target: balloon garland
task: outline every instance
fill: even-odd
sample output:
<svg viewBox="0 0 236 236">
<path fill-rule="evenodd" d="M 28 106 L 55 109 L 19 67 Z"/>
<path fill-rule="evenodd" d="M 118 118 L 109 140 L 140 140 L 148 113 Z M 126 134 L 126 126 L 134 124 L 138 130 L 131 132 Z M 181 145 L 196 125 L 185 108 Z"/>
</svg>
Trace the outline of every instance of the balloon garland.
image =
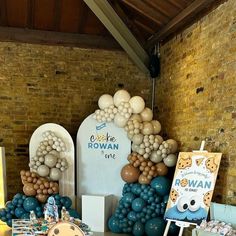
<svg viewBox="0 0 236 236">
<path fill-rule="evenodd" d="M 110 218 L 108 222 L 109 229 L 114 233 L 131 233 L 137 236 L 145 235 L 152 236 L 160 236 L 164 234 L 165 224 L 163 217 L 168 199 L 168 195 L 170 190 L 171 182 L 166 176 L 169 168 L 176 166 L 177 158 L 176 154 L 178 146 L 176 141 L 172 139 L 165 140 L 160 136 L 161 126 L 159 120 L 153 120 L 153 113 L 151 109 L 145 106 L 145 103 L 142 97 L 138 96 L 131 97 L 127 91 L 122 89 L 117 91 L 114 95 L 104 94 L 99 98 L 98 103 L 99 108 L 93 113 L 93 118 L 100 122 L 113 122 L 116 126 L 124 129 L 132 143 L 131 147 L 132 151 L 127 158 L 128 162 L 121 170 L 121 177 L 126 183 L 123 188 L 122 196 L 114 213 Z M 176 235 L 176 229 L 175 231 L 173 235 Z"/>
</svg>

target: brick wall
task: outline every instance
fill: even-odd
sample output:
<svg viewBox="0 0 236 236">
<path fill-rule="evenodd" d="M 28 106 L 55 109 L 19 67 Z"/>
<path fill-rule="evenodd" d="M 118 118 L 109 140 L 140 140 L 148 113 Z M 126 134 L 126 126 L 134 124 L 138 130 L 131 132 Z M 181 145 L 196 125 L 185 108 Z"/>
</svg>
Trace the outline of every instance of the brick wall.
<svg viewBox="0 0 236 236">
<path fill-rule="evenodd" d="M 142 74 L 132 63 L 124 52 L 118 51 L 93 50 L 56 46 L 48 46 L 14 43 L 0 43 L 0 105 L 1 109 L 0 116 L 0 145 L 6 147 L 7 178 L 8 196 L 9 200 L 15 192 L 21 192 L 22 190 L 19 173 L 20 169 L 27 168 L 28 162 L 28 146 L 31 135 L 37 127 L 45 123 L 50 122 L 56 123 L 65 127 L 74 138 L 82 121 L 97 108 L 98 97 L 104 93 L 114 94 L 115 91 L 122 87 L 128 90 L 133 95 L 140 95 L 145 98 L 148 104 L 150 104 L 150 98 L 149 94 L 151 86 L 149 79 Z"/>
<path fill-rule="evenodd" d="M 207 140 L 207 145 L 205 149 L 223 153 L 223 158 L 221 164 L 217 181 L 213 200 L 221 203 L 236 204 L 236 0 L 229 0 L 186 30 L 162 46 L 161 51 L 161 77 L 157 84 L 157 96 L 158 116 L 162 124 L 164 124 L 164 132 L 170 136 L 178 140 L 182 151 L 190 151 L 193 149 L 198 149 L 202 140 Z"/>
</svg>

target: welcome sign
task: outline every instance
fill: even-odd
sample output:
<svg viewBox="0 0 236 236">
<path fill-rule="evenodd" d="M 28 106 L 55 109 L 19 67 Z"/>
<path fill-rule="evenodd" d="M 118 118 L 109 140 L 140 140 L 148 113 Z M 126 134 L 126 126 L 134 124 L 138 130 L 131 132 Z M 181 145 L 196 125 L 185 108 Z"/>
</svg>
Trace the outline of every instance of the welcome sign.
<svg viewBox="0 0 236 236">
<path fill-rule="evenodd" d="M 107 123 L 98 123 L 91 115 L 85 119 L 78 130 L 77 139 L 77 153 L 78 158 L 77 163 L 78 179 L 77 188 L 79 192 L 79 195 L 84 194 L 102 194 L 100 195 L 112 194 L 116 196 L 120 196 L 122 192 L 122 188 L 124 183 L 120 177 L 120 172 L 123 166 L 127 164 L 127 158 L 130 153 L 131 147 L 131 142 L 128 138 L 126 133 L 123 128 L 116 127 L 113 122 Z"/>
<path fill-rule="evenodd" d="M 222 154 L 220 153 L 196 152 L 181 152 L 179 155 L 173 180 L 169 198 L 164 218 L 175 221 L 179 221 L 190 222 L 194 224 L 200 224 L 202 220 L 207 218 L 207 216 L 211 201 L 218 171 Z"/>
</svg>

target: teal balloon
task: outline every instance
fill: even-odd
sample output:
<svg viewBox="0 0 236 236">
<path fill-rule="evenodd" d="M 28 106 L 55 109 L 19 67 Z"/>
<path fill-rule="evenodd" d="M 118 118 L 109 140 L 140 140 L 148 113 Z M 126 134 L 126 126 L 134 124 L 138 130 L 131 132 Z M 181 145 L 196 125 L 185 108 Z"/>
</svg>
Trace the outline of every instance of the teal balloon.
<svg viewBox="0 0 236 236">
<path fill-rule="evenodd" d="M 111 217 L 110 218 L 108 222 L 108 228 L 109 228 L 111 232 L 116 233 L 121 233 L 122 231 L 119 225 L 120 225 L 119 219 L 113 216 Z"/>
<path fill-rule="evenodd" d="M 8 219 L 6 222 L 9 227 L 12 227 L 12 219 Z"/>
<path fill-rule="evenodd" d="M 146 206 L 146 202 L 141 198 L 137 198 L 133 200 L 132 205 L 132 209 L 136 212 L 141 212 L 144 207 Z"/>
<path fill-rule="evenodd" d="M 123 198 L 123 202 L 126 203 L 131 204 L 134 199 L 136 198 L 134 194 L 130 192 L 129 193 L 125 193 L 123 197 L 121 198 Z"/>
<path fill-rule="evenodd" d="M 155 218 L 153 218 L 147 221 L 145 225 L 145 232 L 147 236 L 163 236 L 163 235 L 165 228 L 165 223 L 164 219 L 163 219 L 159 217 Z"/>
<path fill-rule="evenodd" d="M 132 211 L 130 211 L 127 216 L 128 219 L 134 222 L 138 221 L 137 220 L 136 212 Z"/>
<path fill-rule="evenodd" d="M 72 203 L 72 200 L 68 197 L 66 196 L 61 198 L 64 199 L 60 201 L 63 202 L 63 207 L 64 205 L 66 209 L 69 209 L 71 207 Z"/>
<path fill-rule="evenodd" d="M 15 215 L 17 218 L 21 218 L 21 215 L 27 212 L 21 207 L 17 207 L 15 210 Z"/>
<path fill-rule="evenodd" d="M 10 209 L 14 209 L 15 207 L 11 201 L 8 201 L 5 206 L 6 208 Z"/>
<path fill-rule="evenodd" d="M 27 211 L 26 213 L 23 213 L 20 218 L 23 219 L 30 219 L 30 215 Z"/>
<path fill-rule="evenodd" d="M 81 217 L 79 213 L 74 209 L 68 209 L 68 211 L 71 217 L 79 219 L 81 219 Z"/>
<path fill-rule="evenodd" d="M 18 194 L 14 195 L 13 199 L 21 199 L 23 196 L 24 195 L 20 193 L 16 193 Z"/>
<path fill-rule="evenodd" d="M 179 227 L 174 223 L 172 222 L 170 225 L 168 232 L 168 235 L 174 236 L 179 234 L 180 227 Z"/>
<path fill-rule="evenodd" d="M 35 210 L 36 208 L 39 204 L 38 200 L 36 198 L 32 197 L 28 197 L 24 200 L 23 205 L 23 206 L 26 212 L 30 212 L 31 210 Z"/>
<path fill-rule="evenodd" d="M 141 236 L 145 234 L 145 229 L 144 225 L 140 222 L 139 221 L 135 223 L 133 227 L 133 230 L 132 231 L 133 235 L 137 236 Z"/>
<path fill-rule="evenodd" d="M 150 184 L 153 189 L 155 189 L 156 193 L 161 196 L 164 196 L 168 194 L 170 190 L 171 185 L 171 181 L 167 178 L 163 176 L 159 176 L 157 177 L 156 177 L 152 180 Z"/>
</svg>

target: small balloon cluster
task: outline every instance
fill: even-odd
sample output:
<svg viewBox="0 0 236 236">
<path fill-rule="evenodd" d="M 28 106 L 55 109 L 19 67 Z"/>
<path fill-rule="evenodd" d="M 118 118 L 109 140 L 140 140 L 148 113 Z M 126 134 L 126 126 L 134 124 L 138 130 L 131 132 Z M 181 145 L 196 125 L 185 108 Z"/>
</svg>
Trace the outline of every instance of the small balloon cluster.
<svg viewBox="0 0 236 236">
<path fill-rule="evenodd" d="M 125 166 L 127 175 L 134 176 L 133 180 L 125 178 L 122 179 L 129 183 L 138 181 L 142 184 L 149 184 L 152 178 L 158 175 L 166 175 L 169 167 L 174 167 L 177 161 L 177 157 L 175 154 L 177 151 L 177 143 L 174 139 L 169 139 L 165 141 L 163 139 L 159 134 L 161 130 L 161 123 L 157 120 L 153 120 L 153 113 L 151 109 L 145 106 L 145 103 L 142 97 L 136 96 L 131 97 L 127 91 L 122 89 L 117 91 L 114 95 L 104 94 L 99 98 L 98 103 L 99 109 L 94 112 L 93 117 L 95 119 L 99 122 L 114 122 L 115 125 L 124 129 L 127 133 L 128 138 L 132 141 L 132 149 L 133 153 L 131 155 L 135 156 L 139 155 L 143 156 L 141 161 L 139 156 L 138 156 L 138 160 L 133 161 L 129 159 L 130 165 L 129 167 Z M 157 172 L 157 167 L 161 172 Z M 143 166 L 145 170 L 142 170 Z M 159 163 L 162 164 L 155 165 Z"/>
<path fill-rule="evenodd" d="M 60 180 L 62 173 L 63 172 L 68 168 L 68 164 L 66 159 L 65 158 L 61 158 L 61 153 L 66 151 L 66 146 L 62 139 L 58 137 L 57 137 L 55 133 L 51 131 L 47 131 L 42 134 L 43 138 L 43 140 L 39 145 L 37 149 L 36 154 L 33 158 L 31 158 L 29 165 L 32 171 L 36 172 L 39 176 L 44 177 L 49 177 L 51 180 L 56 181 Z"/>
<path fill-rule="evenodd" d="M 145 184 L 133 183 L 126 183 L 123 188 L 122 196 L 116 209 L 114 213 L 111 217 L 108 222 L 108 226 L 110 230 L 114 233 L 131 233 L 136 236 L 146 235 L 151 236 L 159 236 L 163 235 L 165 227 L 165 222 L 163 219 L 163 217 L 168 199 L 168 196 L 171 185 L 171 181 L 167 178 L 163 176 L 158 176 L 152 180 L 150 185 Z"/>
<path fill-rule="evenodd" d="M 38 219 L 39 218 L 43 217 L 43 214 L 44 204 L 39 202 L 35 197 L 29 197 L 20 193 L 18 193 L 13 197 L 12 201 L 8 201 L 3 209 L 0 209 L 0 220 L 7 223 L 7 224 L 10 228 L 12 225 L 12 219 L 29 219 L 30 217 L 30 211 L 34 211 Z M 55 200 L 59 210 L 59 215 L 63 206 L 64 207 L 65 207 L 71 216 L 75 218 L 80 218 L 80 217 L 76 210 L 71 208 L 72 204 L 72 202 L 70 198 L 66 196 L 61 196 L 58 194 L 54 196 Z"/>
<path fill-rule="evenodd" d="M 36 173 L 28 171 L 22 170 L 21 169 L 20 176 L 21 174 L 21 179 L 24 186 L 23 187 L 23 191 L 26 196 L 35 196 L 38 200 L 39 202 L 44 203 L 45 203 L 49 196 L 49 195 L 56 194 L 59 192 L 59 186 L 57 182 L 50 181 L 49 179 L 43 177 L 39 177 Z"/>
</svg>

